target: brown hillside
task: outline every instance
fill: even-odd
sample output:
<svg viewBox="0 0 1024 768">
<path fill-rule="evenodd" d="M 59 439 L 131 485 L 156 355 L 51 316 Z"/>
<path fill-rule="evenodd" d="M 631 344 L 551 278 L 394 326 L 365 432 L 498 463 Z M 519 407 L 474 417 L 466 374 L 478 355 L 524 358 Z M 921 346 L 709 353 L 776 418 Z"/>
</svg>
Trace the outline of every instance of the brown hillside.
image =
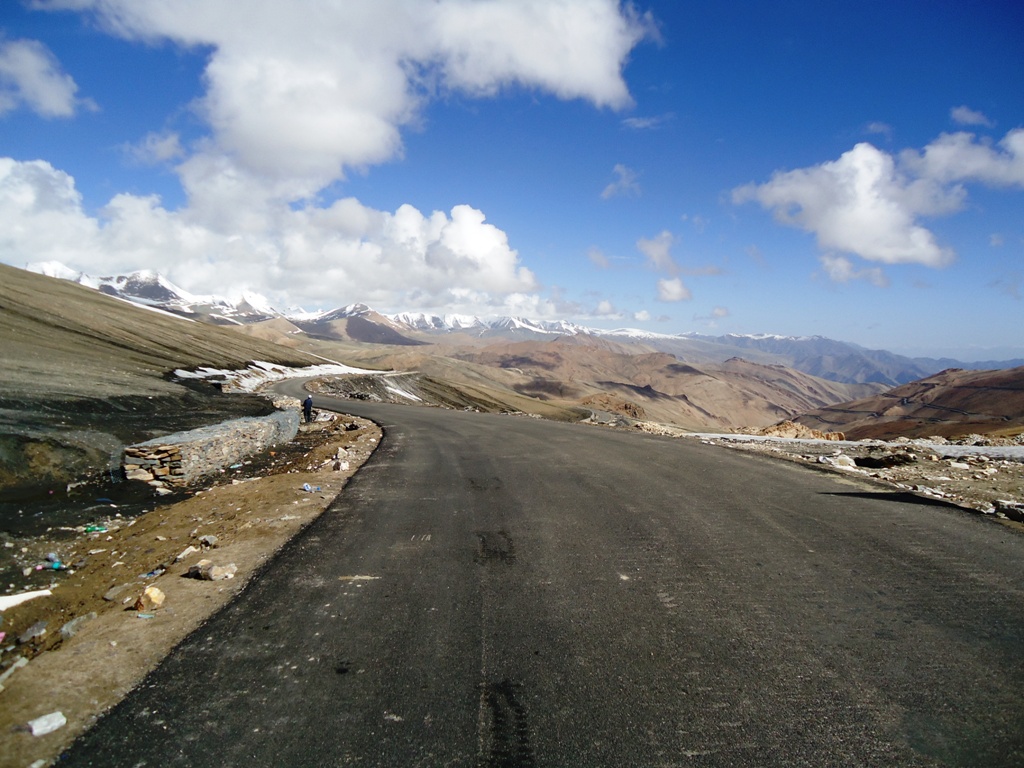
<svg viewBox="0 0 1024 768">
<path fill-rule="evenodd" d="M 105 469 L 119 454 L 121 444 L 242 415 L 265 413 L 271 408 L 263 398 L 221 394 L 209 385 L 191 387 L 170 380 L 176 368 L 243 368 L 254 360 L 304 366 L 321 362 L 310 355 L 241 334 L 232 327 L 213 326 L 142 308 L 76 284 L 0 265 L 0 500 L 14 490 L 49 484 Z"/>
<path fill-rule="evenodd" d="M 968 434 L 1011 435 L 1024 431 L 1024 367 L 991 371 L 967 371 L 960 369 L 949 369 L 933 376 L 901 386 L 873 397 L 820 408 L 800 416 L 797 421 L 813 428 L 843 431 L 850 439 L 941 436 L 949 438 Z"/>
<path fill-rule="evenodd" d="M 830 382 L 780 366 L 761 365 L 736 358 L 719 365 L 693 366 L 664 353 L 627 354 L 620 345 L 590 344 L 579 338 L 495 344 L 478 350 L 463 350 L 452 354 L 459 359 L 513 374 L 519 379 L 510 383 L 516 391 L 542 399 L 584 403 L 595 394 L 607 393 L 637 406 L 651 419 L 696 429 L 737 427 L 744 424 L 766 425 L 812 408 L 843 401 L 865 391 L 864 386 Z"/>
</svg>

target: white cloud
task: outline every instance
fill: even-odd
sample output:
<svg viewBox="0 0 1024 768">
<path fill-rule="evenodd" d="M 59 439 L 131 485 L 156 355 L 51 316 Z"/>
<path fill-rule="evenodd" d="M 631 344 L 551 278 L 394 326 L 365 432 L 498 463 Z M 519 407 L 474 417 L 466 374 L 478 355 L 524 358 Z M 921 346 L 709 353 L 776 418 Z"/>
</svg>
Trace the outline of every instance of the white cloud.
<svg viewBox="0 0 1024 768">
<path fill-rule="evenodd" d="M 752 200 L 771 210 L 778 221 L 814 233 L 822 250 L 854 253 L 866 259 L 886 263 L 917 263 L 934 267 L 943 266 L 953 259 L 953 251 L 939 244 L 931 232 L 916 222 L 919 215 L 947 212 L 959 205 L 962 196 L 959 190 L 944 190 L 928 179 L 912 180 L 900 173 L 892 156 L 862 142 L 836 160 L 808 168 L 776 173 L 769 182 L 759 185 L 752 184 L 733 190 L 733 202 L 740 203 Z"/>
<path fill-rule="evenodd" d="M 138 162 L 172 162 L 186 195 L 187 205 L 172 213 L 153 197 L 116 195 L 97 217 L 86 214 L 73 178 L 45 163 L 27 164 L 6 160 L 0 168 L 0 217 L 17 224 L 0 235 L 0 259 L 14 263 L 57 259 L 91 272 L 113 272 L 147 267 L 159 269 L 184 288 L 200 294 L 243 288 L 316 306 L 363 300 L 384 308 L 431 308 L 484 313 L 487 309 L 549 316 L 555 305 L 537 296 L 538 284 L 501 231 L 469 204 L 426 214 L 408 205 L 391 212 L 373 210 L 352 199 L 322 201 L 317 195 L 350 172 L 402 156 L 401 130 L 422 124 L 425 103 L 449 92 L 490 97 L 508 88 L 536 89 L 564 99 L 583 99 L 602 109 L 624 109 L 633 102 L 621 72 L 632 48 L 655 34 L 650 18 L 615 0 L 436 0 L 350 0 L 326 3 L 321 0 L 179 0 L 171 5 L 157 0 L 34 0 L 34 9 L 88 12 L 101 29 L 128 40 L 201 49 L 208 54 L 203 95 L 193 106 L 208 132 L 184 146 L 176 133 L 156 130 L 126 150 Z M 74 103 L 74 85 L 39 44 L 10 48 L 5 51 L 28 51 L 37 69 L 8 67 L 19 89 L 2 91 L 8 100 L 32 96 L 35 109 L 65 115 Z"/>
<path fill-rule="evenodd" d="M 622 164 L 616 164 L 613 169 L 616 178 L 604 188 L 601 194 L 601 198 L 606 200 L 617 196 L 635 197 L 640 195 L 641 191 L 636 172 Z"/>
<path fill-rule="evenodd" d="M 888 287 L 889 281 L 883 270 L 877 267 L 858 270 L 848 258 L 832 254 L 825 254 L 819 257 L 827 277 L 834 282 L 846 283 L 856 280 L 865 280 L 878 287 Z"/>
<path fill-rule="evenodd" d="M 591 263 L 600 269 L 606 269 L 610 268 L 611 264 L 610 260 L 606 254 L 600 249 L 596 247 L 590 247 L 587 252 L 587 256 Z"/>
<path fill-rule="evenodd" d="M 0 259 L 14 263 L 57 259 L 92 273 L 157 268 L 190 291 L 208 293 L 236 287 L 323 305 L 363 300 L 384 308 L 516 311 L 546 318 L 554 307 L 535 295 L 538 283 L 501 231 L 470 205 L 453 205 L 451 211 L 425 214 L 408 205 L 391 212 L 373 210 L 352 199 L 322 202 L 317 195 L 350 172 L 402 156 L 402 129 L 421 125 L 426 103 L 453 92 L 488 98 L 508 88 L 533 89 L 563 99 L 584 99 L 599 108 L 622 109 L 633 103 L 621 73 L 632 47 L 655 34 L 653 22 L 617 0 L 435 0 L 353 0 L 325 3 L 320 0 L 179 0 L 172 4 L 149 0 L 34 0 L 32 8 L 89 13 L 103 30 L 128 40 L 200 49 L 208 54 L 202 97 L 192 106 L 209 131 L 185 147 L 174 132 L 152 132 L 128 152 L 144 162 L 173 162 L 188 202 L 171 213 L 154 197 L 116 195 L 98 218 L 86 214 L 72 178 L 49 165 L 3 161 L 0 200 Z M 8 100 L 34 92 L 36 109 L 68 110 L 75 84 L 36 47 L 37 80 L 18 74 L 18 89 L 2 91 Z"/>
<path fill-rule="evenodd" d="M 61 70 L 60 63 L 49 49 L 38 41 L 26 39 L 10 40 L 0 40 L 0 115 L 24 106 L 45 118 L 65 118 L 73 116 L 79 107 L 95 108 L 93 102 L 75 97 L 78 87 L 72 78 Z"/>
<path fill-rule="evenodd" d="M 1024 129 L 1014 129 L 996 144 L 967 132 L 944 134 L 921 150 L 905 150 L 896 157 L 865 142 L 857 145 L 837 160 L 802 169 L 776 172 L 766 184 L 750 184 L 733 190 L 733 203 L 755 201 L 772 211 L 777 221 L 813 233 L 824 252 L 838 251 L 885 264 L 914 263 L 930 267 L 944 267 L 956 257 L 951 248 L 941 245 L 933 233 L 919 222 L 922 217 L 951 214 L 961 209 L 967 196 L 966 183 L 976 182 L 995 187 L 1024 187 Z M 825 257 L 826 273 L 838 281 L 852 279 L 850 275 L 881 285 L 886 278 L 878 272 L 854 269 L 849 260 L 831 255 Z"/>
<path fill-rule="evenodd" d="M 362 168 L 394 158 L 402 152 L 401 128 L 417 122 L 428 98 L 447 89 L 487 97 L 508 86 L 534 87 L 564 99 L 585 99 L 600 107 L 622 108 L 632 103 L 621 70 L 632 47 L 652 33 L 653 23 L 611 0 L 498 0 L 489 2 L 397 0 L 349 0 L 341 4 L 304 0 L 281 3 L 276 0 L 182 0 L 174 4 L 128 0 L 40 0 L 38 7 L 91 10 L 106 29 L 125 38 L 210 47 L 201 111 L 213 134 L 198 152 L 206 157 L 184 167 L 181 174 L 189 193 L 205 199 L 209 193 L 195 188 L 211 179 L 194 168 L 234 166 L 231 175 L 263 185 L 270 196 L 306 199 L 353 168 Z"/>
<path fill-rule="evenodd" d="M 637 321 L 644 322 L 650 321 L 651 317 L 650 313 L 646 310 L 641 310 L 633 313 L 633 319 Z"/>
<path fill-rule="evenodd" d="M 658 300 L 664 302 L 675 302 L 687 300 L 691 299 L 691 292 L 679 277 L 668 279 L 660 279 L 657 284 L 658 288 Z"/>
<path fill-rule="evenodd" d="M 393 213 L 371 210 L 352 198 L 340 200 L 328 207 L 293 210 L 286 206 L 274 207 L 259 227 L 227 232 L 206 226 L 188 210 L 168 212 L 157 198 L 118 194 L 107 204 L 98 218 L 86 214 L 72 177 L 42 161 L 22 162 L 0 157 L 0 220 L 7 223 L 0 241 L 0 260 L 12 264 L 56 260 L 80 270 L 110 274 L 151 266 L 188 290 L 203 293 L 250 289 L 275 297 L 320 305 L 367 301 L 383 308 L 408 308 L 501 306 L 507 300 L 520 305 L 531 301 L 526 293 L 538 289 L 533 273 L 519 264 L 518 254 L 510 247 L 505 233 L 487 222 L 482 212 L 465 205 L 455 206 L 449 214 L 434 212 L 428 216 L 406 204 Z"/>
<path fill-rule="evenodd" d="M 989 118 L 982 113 L 970 108 L 965 105 L 962 105 L 951 109 L 950 116 L 953 121 L 961 125 L 966 125 L 991 127 L 995 124 Z"/>
<path fill-rule="evenodd" d="M 651 130 L 659 128 L 673 117 L 670 115 L 660 115 L 662 116 L 638 117 L 632 117 L 623 119 L 622 124 L 626 127 L 633 130 Z"/>
<path fill-rule="evenodd" d="M 181 143 L 179 135 L 174 132 L 151 132 L 144 137 L 142 141 L 134 145 L 125 147 L 126 152 L 135 162 L 146 165 L 163 163 L 180 159 L 185 156 L 185 151 Z"/>
<path fill-rule="evenodd" d="M 865 132 L 869 134 L 881 135 L 891 140 L 893 133 L 893 127 L 887 123 L 875 121 L 870 123 L 865 126 Z"/>
<path fill-rule="evenodd" d="M 993 186 L 1013 186 L 1024 187 L 1024 129 L 1010 130 L 995 147 L 988 140 L 978 140 L 974 134 L 966 132 L 943 134 L 920 152 L 909 150 L 901 154 L 900 160 L 906 168 L 921 177 L 946 184 L 974 181 Z"/>
<path fill-rule="evenodd" d="M 671 249 L 675 242 L 675 237 L 669 230 L 664 230 L 652 239 L 640 238 L 635 245 L 647 258 L 649 266 L 659 272 L 664 272 L 675 275 L 680 269 L 671 255 Z"/>
</svg>

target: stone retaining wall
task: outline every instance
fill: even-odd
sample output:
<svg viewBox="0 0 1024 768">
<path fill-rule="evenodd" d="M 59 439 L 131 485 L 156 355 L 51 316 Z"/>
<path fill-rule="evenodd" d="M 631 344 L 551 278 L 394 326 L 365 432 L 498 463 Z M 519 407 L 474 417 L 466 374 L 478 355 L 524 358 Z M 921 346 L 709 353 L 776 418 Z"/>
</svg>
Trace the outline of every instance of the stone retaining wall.
<svg viewBox="0 0 1024 768">
<path fill-rule="evenodd" d="M 126 447 L 122 463 L 127 479 L 144 481 L 159 489 L 171 486 L 179 487 L 187 485 L 278 444 L 292 440 L 298 432 L 300 416 L 296 410 L 277 412 L 268 416 L 241 418 L 206 427 L 170 435 Z"/>
</svg>

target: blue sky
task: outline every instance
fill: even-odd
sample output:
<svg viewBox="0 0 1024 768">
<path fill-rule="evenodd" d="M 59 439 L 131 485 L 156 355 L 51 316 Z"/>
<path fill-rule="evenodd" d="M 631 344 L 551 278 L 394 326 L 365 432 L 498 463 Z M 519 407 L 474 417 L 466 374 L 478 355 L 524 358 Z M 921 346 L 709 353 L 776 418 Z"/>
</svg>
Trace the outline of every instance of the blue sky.
<svg viewBox="0 0 1024 768">
<path fill-rule="evenodd" d="M 871 2 L 617 3 L 606 0 L 366 1 L 185 0 L 9 0 L 0 7 L 0 260 L 17 266 L 54 260 L 95 275 L 153 268 L 194 293 L 260 292 L 279 305 L 322 309 L 362 300 L 383 311 L 420 311 L 567 319 L 598 327 L 636 327 L 661 332 L 818 334 L 904 353 L 984 359 L 1024 356 L 1024 8 L 1019 2 Z"/>
</svg>

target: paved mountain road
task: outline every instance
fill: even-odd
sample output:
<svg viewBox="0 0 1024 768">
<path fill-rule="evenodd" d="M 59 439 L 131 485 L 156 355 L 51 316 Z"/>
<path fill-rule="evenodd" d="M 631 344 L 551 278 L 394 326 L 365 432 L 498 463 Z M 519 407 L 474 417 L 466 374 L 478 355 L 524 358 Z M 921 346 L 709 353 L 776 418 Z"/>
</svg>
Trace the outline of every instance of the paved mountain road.
<svg viewBox="0 0 1024 768">
<path fill-rule="evenodd" d="M 583 766 L 992 766 L 1024 765 L 1024 535 L 983 519 L 788 464 L 684 441 L 513 417 L 339 401 L 337 408 L 377 420 L 386 429 L 383 444 L 327 512 L 281 553 L 237 600 L 188 639 L 131 695 L 66 754 L 61 766 Z"/>
</svg>

